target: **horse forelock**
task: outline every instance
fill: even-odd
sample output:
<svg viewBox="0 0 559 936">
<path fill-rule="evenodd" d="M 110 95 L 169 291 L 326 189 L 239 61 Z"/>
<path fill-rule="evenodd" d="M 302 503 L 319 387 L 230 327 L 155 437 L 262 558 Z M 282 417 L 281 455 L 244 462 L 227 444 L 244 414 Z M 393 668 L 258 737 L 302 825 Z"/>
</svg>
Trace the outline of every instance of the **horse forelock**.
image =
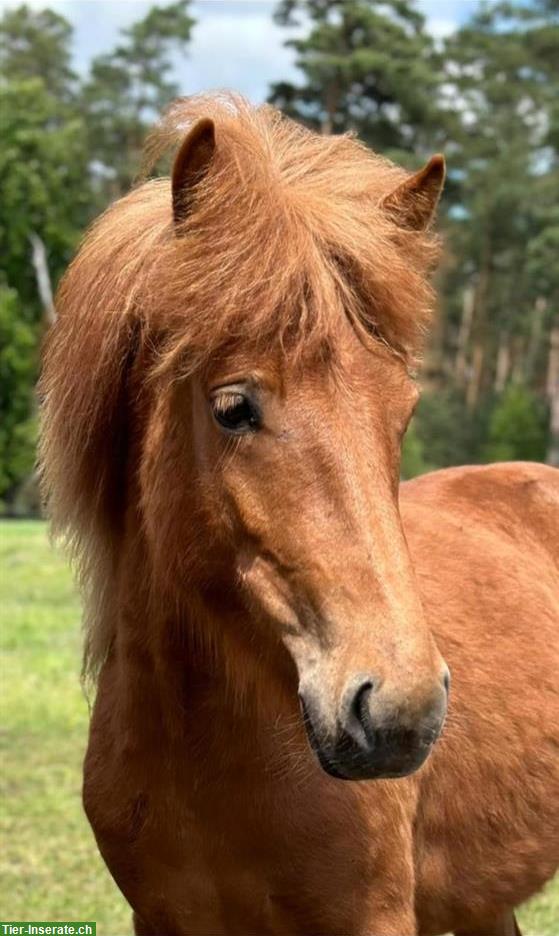
<svg viewBox="0 0 559 936">
<path fill-rule="evenodd" d="M 263 344 L 287 343 L 294 354 L 314 343 L 335 342 L 342 315 L 347 315 L 362 334 L 381 339 L 411 364 L 418 356 L 434 298 L 425 274 L 436 258 L 438 243 L 431 233 L 402 231 L 382 209 L 381 199 L 404 179 L 407 174 L 348 136 L 321 137 L 286 119 L 269 107 L 251 108 L 242 98 L 217 96 L 176 101 L 148 142 L 147 151 L 152 159 L 204 114 L 215 122 L 216 151 L 208 172 L 197 186 L 190 212 L 175 233 L 170 226 L 160 246 L 155 280 L 146 291 L 154 298 L 153 317 L 165 317 L 171 328 L 167 350 L 172 359 L 184 349 L 196 364 L 236 338 L 245 341 L 257 336 Z M 169 192 L 158 187 L 159 196 L 169 204 Z"/>
</svg>

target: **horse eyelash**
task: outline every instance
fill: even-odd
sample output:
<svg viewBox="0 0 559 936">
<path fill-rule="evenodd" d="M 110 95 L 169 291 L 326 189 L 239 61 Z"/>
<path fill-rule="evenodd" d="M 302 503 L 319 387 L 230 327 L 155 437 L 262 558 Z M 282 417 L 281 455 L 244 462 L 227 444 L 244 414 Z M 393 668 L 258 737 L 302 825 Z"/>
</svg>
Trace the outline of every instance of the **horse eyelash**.
<svg viewBox="0 0 559 936">
<path fill-rule="evenodd" d="M 220 413 L 224 413 L 238 405 L 240 405 L 245 401 L 245 397 L 239 393 L 233 393 L 221 392 L 212 397 L 212 405 L 215 412 Z"/>
</svg>

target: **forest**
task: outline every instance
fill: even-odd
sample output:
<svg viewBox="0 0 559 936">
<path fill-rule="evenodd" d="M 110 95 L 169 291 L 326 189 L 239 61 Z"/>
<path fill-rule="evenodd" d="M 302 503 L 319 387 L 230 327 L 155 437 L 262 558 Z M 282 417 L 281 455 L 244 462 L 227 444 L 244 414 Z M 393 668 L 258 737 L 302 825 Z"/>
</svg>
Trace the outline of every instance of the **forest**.
<svg viewBox="0 0 559 936">
<path fill-rule="evenodd" d="M 269 101 L 295 119 L 324 133 L 354 132 L 367 144 L 410 170 L 420 167 L 433 152 L 444 152 L 449 172 L 438 219 L 444 247 L 437 279 L 438 314 L 421 369 L 422 398 L 404 444 L 403 477 L 454 464 L 523 459 L 559 462 L 559 0 L 513 0 L 471 4 L 472 16 L 443 39 L 434 38 L 414 0 L 280 0 L 273 14 L 296 58 L 298 81 L 277 81 L 269 87 Z M 133 184 L 140 166 L 143 140 L 165 104 L 186 90 L 173 81 L 173 61 L 196 43 L 196 17 L 189 0 L 158 4 L 120 33 L 116 46 L 91 60 L 85 75 L 74 70 L 74 35 L 70 22 L 53 9 L 21 5 L 6 8 L 0 21 L 0 124 L 3 132 L 0 159 L 0 513 L 18 515 L 39 512 L 35 465 L 37 406 L 34 388 L 39 368 L 41 341 L 55 314 L 52 294 L 89 221 Z"/>
</svg>

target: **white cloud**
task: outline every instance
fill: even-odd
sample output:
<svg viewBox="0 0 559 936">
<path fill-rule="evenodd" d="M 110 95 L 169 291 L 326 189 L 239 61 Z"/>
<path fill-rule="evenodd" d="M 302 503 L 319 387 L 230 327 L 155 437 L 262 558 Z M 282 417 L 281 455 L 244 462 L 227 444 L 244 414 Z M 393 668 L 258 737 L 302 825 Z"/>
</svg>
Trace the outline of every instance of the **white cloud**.
<svg viewBox="0 0 559 936">
<path fill-rule="evenodd" d="M 200 11 L 188 57 L 177 64 L 177 78 L 181 85 L 181 93 L 188 93 L 219 88 L 232 88 L 257 101 L 265 99 L 270 83 L 284 78 L 289 79 L 296 76 L 293 61 L 293 51 L 284 47 L 286 35 L 272 20 L 268 9 L 262 12 L 254 9 L 255 4 L 246 4 L 252 8 L 244 13 L 228 12 L 226 3 L 205 3 L 196 5 L 195 14 Z"/>
<path fill-rule="evenodd" d="M 442 39 L 451 34 L 456 28 L 457 24 L 455 20 L 444 18 L 432 17 L 427 19 L 426 25 L 429 32 L 435 39 Z"/>
<path fill-rule="evenodd" d="M 182 94 L 218 88 L 234 88 L 256 101 L 265 100 L 271 83 L 280 79 L 297 80 L 293 51 L 284 47 L 290 32 L 274 23 L 272 16 L 276 0 L 195 0 L 192 5 L 192 12 L 197 21 L 187 56 L 175 57 L 176 79 Z M 144 16 L 155 0 L 26 0 L 34 8 L 50 7 L 69 19 L 75 28 L 75 67 L 81 74 L 85 72 L 92 57 L 110 50 L 118 41 L 119 30 Z M 426 17 L 429 31 L 439 40 L 450 33 L 474 7 L 476 0 L 419 0 L 418 6 Z M 20 4 L 21 0 L 0 0 L 0 11 Z"/>
</svg>

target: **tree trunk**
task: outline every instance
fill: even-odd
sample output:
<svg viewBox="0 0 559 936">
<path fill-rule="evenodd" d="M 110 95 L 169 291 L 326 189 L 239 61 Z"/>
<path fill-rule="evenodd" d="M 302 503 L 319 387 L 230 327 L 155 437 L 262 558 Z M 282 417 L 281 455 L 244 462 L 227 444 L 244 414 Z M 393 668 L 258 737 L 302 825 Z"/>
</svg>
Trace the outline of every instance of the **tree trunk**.
<svg viewBox="0 0 559 936">
<path fill-rule="evenodd" d="M 338 105 L 339 97 L 339 88 L 337 84 L 332 83 L 327 86 L 325 93 L 325 116 L 321 123 L 321 133 L 328 136 L 334 132 L 334 120 Z"/>
<path fill-rule="evenodd" d="M 494 385 L 494 390 L 496 394 L 502 393 L 506 385 L 510 368 L 510 349 L 508 335 L 502 334 L 500 340 L 497 357 L 495 378 Z"/>
<path fill-rule="evenodd" d="M 462 313 L 460 327 L 458 336 L 456 357 L 455 358 L 455 375 L 457 383 L 461 384 L 465 382 L 466 371 L 467 353 L 472 329 L 475 305 L 475 290 L 470 284 L 463 290 Z"/>
<path fill-rule="evenodd" d="M 511 378 L 514 383 L 520 384 L 525 383 L 526 376 L 525 372 L 526 354 L 526 344 L 525 339 L 521 336 L 517 336 L 513 342 L 513 362 L 511 370 Z"/>
<path fill-rule="evenodd" d="M 481 385 L 484 357 L 484 348 L 482 343 L 479 341 L 475 343 L 473 351 L 471 372 L 466 391 L 466 403 L 467 407 L 470 411 L 474 410 L 478 402 Z"/>
<path fill-rule="evenodd" d="M 542 336 L 544 319 L 548 304 L 548 300 L 544 297 L 538 297 L 535 302 L 533 312 L 531 318 L 531 329 L 526 356 L 525 373 L 526 382 L 530 382 L 535 374 L 541 340 Z"/>
<path fill-rule="evenodd" d="M 52 325 L 56 319 L 56 312 L 54 304 L 51 282 L 48 266 L 46 249 L 44 243 L 40 237 L 33 232 L 29 237 L 32 247 L 32 261 L 36 278 L 38 291 L 47 325 Z"/>
<path fill-rule="evenodd" d="M 475 319 L 474 344 L 471 370 L 466 391 L 466 406 L 471 410 L 476 408 L 483 382 L 483 372 L 485 360 L 485 349 L 487 334 L 487 302 L 490 284 L 492 256 L 492 246 L 488 235 L 486 235 L 482 249 L 479 274 L 473 301 L 474 308 L 472 317 Z"/>
<path fill-rule="evenodd" d="M 547 379 L 547 391 L 550 407 L 550 437 L 547 458 L 547 463 L 559 468 L 559 324 L 552 329 L 550 335 L 550 346 Z"/>
</svg>

